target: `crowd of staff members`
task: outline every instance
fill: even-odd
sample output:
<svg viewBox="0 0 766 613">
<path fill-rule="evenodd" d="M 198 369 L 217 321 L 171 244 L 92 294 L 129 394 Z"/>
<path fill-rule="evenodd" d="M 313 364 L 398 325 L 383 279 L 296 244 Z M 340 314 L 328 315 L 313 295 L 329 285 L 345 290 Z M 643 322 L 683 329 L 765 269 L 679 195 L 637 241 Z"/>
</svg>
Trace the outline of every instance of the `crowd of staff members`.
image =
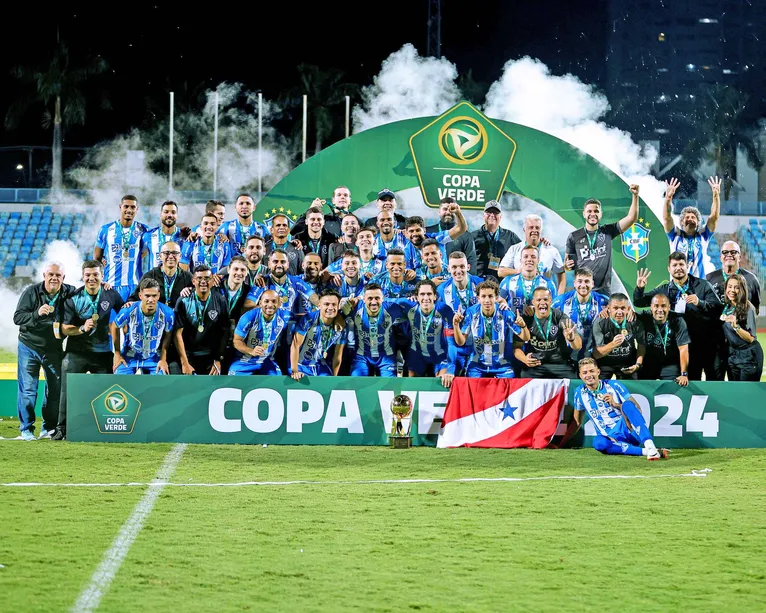
<svg viewBox="0 0 766 613">
<path fill-rule="evenodd" d="M 664 223 L 671 250 L 666 270 L 639 269 L 632 297 L 612 289 L 612 244 L 638 220 L 639 186 L 629 186 L 631 203 L 623 218 L 603 225 L 601 202 L 592 198 L 583 204 L 583 226 L 569 233 L 564 254 L 554 247 L 539 215 L 524 216 L 522 238 L 502 226 L 503 211 L 496 200 L 485 203 L 482 227 L 470 229 L 459 205 L 451 198 L 441 199 L 437 224 L 428 226 L 423 218 L 399 214 L 395 194 L 386 188 L 377 195 L 377 216 L 362 220 L 349 210 L 352 195 L 345 185 L 335 188 L 328 214 L 319 199 L 295 221 L 278 213 L 265 224 L 254 219 L 255 201 L 246 193 L 234 201 L 235 218 L 226 222 L 226 205 L 210 200 L 197 227 L 178 226 L 178 206 L 170 200 L 159 205 L 159 225 L 151 229 L 136 220 L 139 203 L 131 194 L 121 198 L 118 219 L 100 228 L 92 256 L 79 271 L 66 271 L 59 262 L 46 263 L 42 282 L 25 288 L 13 317 L 18 327 L 18 410 L 22 438 L 33 440 L 39 369 L 43 368 L 47 382 L 40 437 L 66 438 L 66 380 L 69 373 L 244 375 L 335 376 L 436 377 L 448 388 L 455 376 L 486 377 L 577 378 L 578 361 L 592 357 L 604 378 L 673 380 L 681 387 L 698 380 L 760 381 L 763 357 L 755 332 L 761 291 L 756 275 L 740 267 L 741 249 L 733 240 L 723 243 L 720 264 L 712 263 L 706 251 L 720 213 L 720 180 L 711 177 L 712 207 L 706 224 L 697 208 L 684 208 L 676 226 L 670 211 L 678 181 L 667 182 Z M 64 282 L 66 275 L 80 276 L 85 284 L 78 289 Z M 567 288 L 567 271 L 574 283 Z"/>
</svg>

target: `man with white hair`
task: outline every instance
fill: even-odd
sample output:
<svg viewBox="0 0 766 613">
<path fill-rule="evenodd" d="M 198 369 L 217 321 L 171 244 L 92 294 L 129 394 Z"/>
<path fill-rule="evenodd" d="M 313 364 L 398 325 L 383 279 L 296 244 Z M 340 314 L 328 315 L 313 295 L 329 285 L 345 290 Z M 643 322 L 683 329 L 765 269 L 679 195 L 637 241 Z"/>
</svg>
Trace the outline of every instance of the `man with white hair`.
<svg viewBox="0 0 766 613">
<path fill-rule="evenodd" d="M 696 207 L 688 206 L 683 208 L 679 215 L 679 226 L 675 225 L 672 216 L 672 199 L 680 184 L 677 179 L 672 178 L 670 182 L 666 182 L 665 202 L 663 209 L 663 225 L 670 243 L 670 252 L 681 252 L 686 255 L 689 266 L 688 272 L 696 277 L 703 278 L 715 268 L 707 252 L 720 215 L 720 199 L 721 179 L 717 177 L 709 177 L 708 182 L 712 191 L 712 202 L 709 216 L 704 227 L 701 212 Z"/>
<path fill-rule="evenodd" d="M 560 252 L 554 246 L 541 243 L 542 236 L 543 220 L 539 215 L 530 214 L 525 217 L 523 229 L 526 240 L 512 246 L 501 260 L 498 272 L 500 278 L 520 274 L 522 269 L 522 252 L 525 247 L 530 246 L 535 247 L 538 252 L 538 271 L 547 278 L 551 278 L 555 275 L 558 294 L 564 293 L 566 286 L 566 280 L 563 261 Z"/>
<path fill-rule="evenodd" d="M 724 290 L 729 277 L 735 274 L 739 274 L 743 276 L 746 282 L 748 291 L 748 299 L 754 307 L 757 314 L 760 306 L 760 283 L 757 276 L 749 270 L 740 268 L 741 254 L 741 250 L 739 244 L 734 241 L 727 241 L 722 245 L 720 256 L 722 267 L 707 274 L 706 278 L 723 302 L 725 301 Z"/>
<path fill-rule="evenodd" d="M 20 439 L 30 441 L 35 439 L 35 407 L 37 400 L 39 373 L 41 366 L 45 372 L 46 394 L 42 409 L 43 422 L 40 438 L 49 438 L 55 430 L 58 418 L 61 382 L 62 340 L 61 323 L 64 317 L 64 303 L 75 291 L 75 287 L 63 283 L 65 276 L 64 266 L 59 262 L 49 262 L 43 269 L 43 281 L 26 288 L 19 299 L 13 320 L 19 328 L 17 367 L 18 377 L 18 394 L 17 407 L 20 424 Z"/>
</svg>

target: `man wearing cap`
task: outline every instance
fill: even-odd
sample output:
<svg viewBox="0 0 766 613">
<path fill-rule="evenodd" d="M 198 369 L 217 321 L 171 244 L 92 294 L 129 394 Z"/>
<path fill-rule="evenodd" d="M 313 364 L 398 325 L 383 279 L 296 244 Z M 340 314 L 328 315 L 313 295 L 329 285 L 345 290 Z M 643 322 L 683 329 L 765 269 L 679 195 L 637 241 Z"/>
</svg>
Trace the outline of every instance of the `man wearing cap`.
<svg viewBox="0 0 766 613">
<path fill-rule="evenodd" d="M 476 252 L 473 237 L 471 233 L 467 231 L 445 245 L 447 256 L 455 251 L 461 252 L 465 255 L 471 270 L 475 270 L 477 263 Z M 455 215 L 451 208 L 451 204 L 458 204 L 454 198 L 448 196 L 441 199 L 439 210 L 439 223 L 426 227 L 424 231 L 428 234 L 436 234 L 442 231 L 448 231 L 453 228 L 456 222 Z"/>
<path fill-rule="evenodd" d="M 472 273 L 485 279 L 499 282 L 498 269 L 502 259 L 511 246 L 521 242 L 520 238 L 510 230 L 500 227 L 502 213 L 499 202 L 495 200 L 490 200 L 484 206 L 484 225 L 478 230 L 471 233 L 475 247 L 476 259 L 476 267 L 471 268 Z"/>
<path fill-rule="evenodd" d="M 394 215 L 395 229 L 403 230 L 405 226 L 406 217 L 395 212 L 397 205 L 394 192 L 387 188 L 385 188 L 378 193 L 377 207 L 381 211 L 391 211 Z M 364 226 L 375 226 L 377 221 L 377 216 L 366 219 Z"/>
</svg>

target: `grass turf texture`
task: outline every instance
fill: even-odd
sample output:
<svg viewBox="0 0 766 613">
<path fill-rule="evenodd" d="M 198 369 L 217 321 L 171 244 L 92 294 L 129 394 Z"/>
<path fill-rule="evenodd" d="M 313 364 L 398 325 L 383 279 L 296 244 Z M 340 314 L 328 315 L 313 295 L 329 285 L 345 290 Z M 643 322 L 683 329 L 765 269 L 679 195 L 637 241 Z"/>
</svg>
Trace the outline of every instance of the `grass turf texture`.
<svg viewBox="0 0 766 613">
<path fill-rule="evenodd" d="M 373 479 L 679 474 L 702 468 L 714 469 L 707 478 L 395 484 L 325 484 L 226 488 L 166 487 L 100 606 L 99 611 L 388 610 L 535 611 L 590 611 L 618 605 L 621 611 L 766 610 L 766 531 L 762 511 L 766 504 L 766 450 L 678 450 L 669 461 L 648 463 L 644 458 L 604 457 L 592 450 L 542 451 L 460 450 L 312 447 L 189 446 L 171 480 L 174 484 L 282 480 L 355 481 Z M 56 611 L 70 609 L 146 487 L 0 489 L 7 528 L 0 544 L 0 584 L 4 601 L 19 611 Z M 88 482 L 148 482 L 171 446 L 0 441 L 1 481 Z M 0 422 L 0 436 L 12 436 L 17 422 Z"/>
</svg>

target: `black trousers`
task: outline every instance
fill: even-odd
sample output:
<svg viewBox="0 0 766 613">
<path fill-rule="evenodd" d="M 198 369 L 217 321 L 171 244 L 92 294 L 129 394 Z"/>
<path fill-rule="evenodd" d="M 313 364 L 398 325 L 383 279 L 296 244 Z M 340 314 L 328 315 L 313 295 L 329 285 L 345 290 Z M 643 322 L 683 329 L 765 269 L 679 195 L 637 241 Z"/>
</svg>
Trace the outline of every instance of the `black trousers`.
<svg viewBox="0 0 766 613">
<path fill-rule="evenodd" d="M 112 374 L 113 356 L 112 352 L 84 353 L 66 353 L 62 362 L 61 394 L 58 413 L 57 427 L 62 433 L 66 433 L 67 399 L 67 374 L 74 373 Z"/>
<path fill-rule="evenodd" d="M 689 364 L 688 366 L 689 380 L 700 381 L 704 371 L 706 381 L 720 381 L 724 379 L 725 370 L 722 366 L 720 357 L 713 340 L 706 340 L 700 339 L 689 344 Z"/>
<path fill-rule="evenodd" d="M 214 359 L 212 355 L 209 354 L 205 355 L 192 355 L 188 356 L 189 362 L 193 368 L 196 375 L 208 375 L 213 365 Z M 170 374 L 177 375 L 183 374 L 180 361 L 178 362 L 173 362 L 168 364 Z"/>
<path fill-rule="evenodd" d="M 728 377 L 729 381 L 747 381 L 756 382 L 760 381 L 763 367 L 763 352 L 759 343 L 756 341 L 748 347 L 739 350 L 731 349 L 728 358 Z"/>
<path fill-rule="evenodd" d="M 574 368 L 568 364 L 543 364 L 533 368 L 523 367 L 519 378 L 531 378 L 558 379 L 562 378 L 577 379 L 577 374 Z"/>
</svg>

